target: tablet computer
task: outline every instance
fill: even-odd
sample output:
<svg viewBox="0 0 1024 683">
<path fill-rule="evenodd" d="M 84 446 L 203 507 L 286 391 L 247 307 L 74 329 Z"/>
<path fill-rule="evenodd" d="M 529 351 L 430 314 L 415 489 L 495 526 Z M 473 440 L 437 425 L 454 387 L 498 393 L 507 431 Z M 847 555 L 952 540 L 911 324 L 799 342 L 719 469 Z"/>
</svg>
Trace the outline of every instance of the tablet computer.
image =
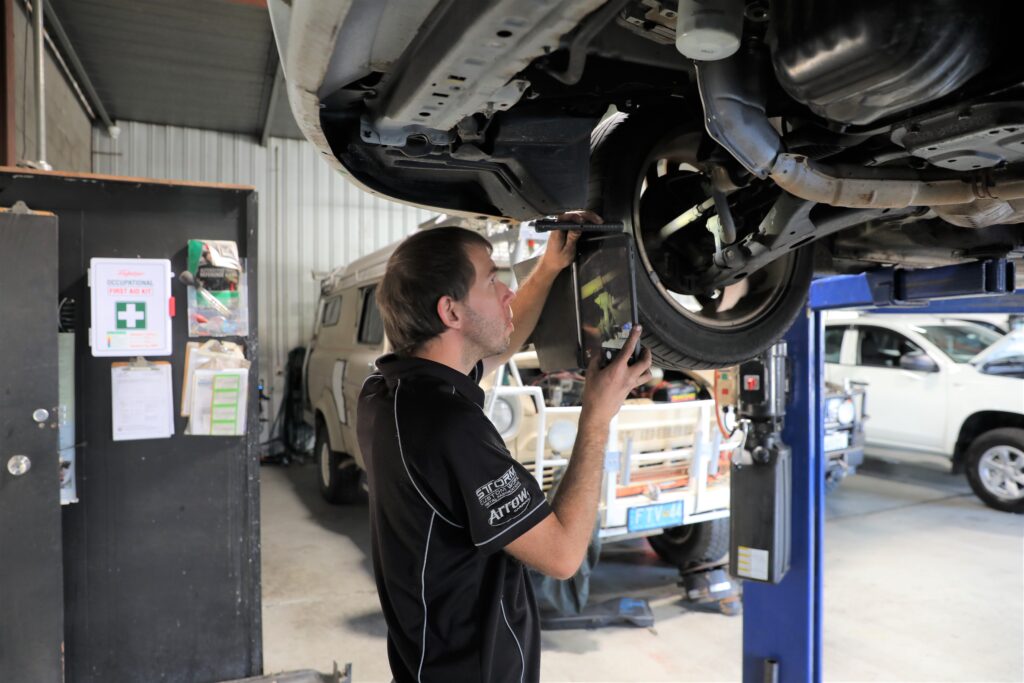
<svg viewBox="0 0 1024 683">
<path fill-rule="evenodd" d="M 579 366 L 585 368 L 596 353 L 601 367 L 608 364 L 620 351 L 638 320 L 633 237 L 624 233 L 582 237 L 577 246 L 577 257 L 573 265 L 573 272 L 577 303 Z M 638 343 L 630 362 L 639 357 L 640 349 Z"/>
</svg>

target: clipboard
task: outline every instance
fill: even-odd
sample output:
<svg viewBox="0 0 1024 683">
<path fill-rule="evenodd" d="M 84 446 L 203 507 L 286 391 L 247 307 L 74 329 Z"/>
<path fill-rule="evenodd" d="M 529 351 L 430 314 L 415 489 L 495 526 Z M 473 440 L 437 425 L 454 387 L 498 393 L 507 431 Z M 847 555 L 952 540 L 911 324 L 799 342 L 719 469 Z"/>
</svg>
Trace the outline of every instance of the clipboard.
<svg viewBox="0 0 1024 683">
<path fill-rule="evenodd" d="M 170 438 L 174 433 L 174 407 L 173 402 L 171 364 L 166 361 L 149 362 L 140 357 L 128 362 L 116 362 L 111 364 L 111 408 L 113 441 Z"/>
</svg>

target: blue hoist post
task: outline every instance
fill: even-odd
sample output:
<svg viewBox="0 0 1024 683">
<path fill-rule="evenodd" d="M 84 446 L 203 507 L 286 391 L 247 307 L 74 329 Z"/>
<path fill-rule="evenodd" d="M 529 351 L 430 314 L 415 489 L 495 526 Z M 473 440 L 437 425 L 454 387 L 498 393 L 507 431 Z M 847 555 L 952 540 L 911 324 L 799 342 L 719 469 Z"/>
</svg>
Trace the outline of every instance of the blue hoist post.
<svg viewBox="0 0 1024 683">
<path fill-rule="evenodd" d="M 1024 265 L 1003 258 L 915 271 L 886 267 L 863 274 L 828 277 L 812 283 L 808 306 L 784 337 L 788 347 L 788 394 L 782 439 L 792 450 L 790 569 L 777 585 L 747 581 L 744 585 L 743 610 L 743 683 L 798 682 L 820 683 L 822 679 L 822 609 L 824 498 L 823 421 L 823 310 L 853 308 L 910 313 L 1024 313 L 1024 294 L 1013 294 L 1024 289 Z"/>
</svg>

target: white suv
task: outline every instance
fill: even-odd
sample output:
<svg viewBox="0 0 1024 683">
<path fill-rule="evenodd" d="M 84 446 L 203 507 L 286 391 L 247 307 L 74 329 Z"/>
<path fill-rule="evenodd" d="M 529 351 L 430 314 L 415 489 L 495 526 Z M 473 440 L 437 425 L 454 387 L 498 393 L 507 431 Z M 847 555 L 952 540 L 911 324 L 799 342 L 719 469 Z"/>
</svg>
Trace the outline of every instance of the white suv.
<svg viewBox="0 0 1024 683">
<path fill-rule="evenodd" d="M 871 418 L 866 424 L 866 442 L 871 445 L 917 450 L 950 456 L 954 472 L 965 471 L 973 491 L 990 507 L 1011 512 L 1024 512 L 1024 379 L 999 373 L 988 367 L 980 353 L 1002 338 L 997 332 L 962 320 L 911 315 L 877 314 L 840 322 L 827 322 L 825 333 L 825 364 L 827 381 L 865 383 L 871 395 Z"/>
</svg>

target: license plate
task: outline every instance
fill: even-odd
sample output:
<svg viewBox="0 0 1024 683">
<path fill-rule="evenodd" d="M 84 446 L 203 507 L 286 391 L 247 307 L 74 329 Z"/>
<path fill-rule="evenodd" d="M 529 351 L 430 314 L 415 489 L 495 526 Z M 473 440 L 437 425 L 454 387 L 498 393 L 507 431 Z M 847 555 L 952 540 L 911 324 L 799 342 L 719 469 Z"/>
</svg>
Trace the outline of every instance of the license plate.
<svg viewBox="0 0 1024 683">
<path fill-rule="evenodd" d="M 681 525 L 684 520 L 683 500 L 646 506 L 630 508 L 627 513 L 627 527 L 630 532 L 664 528 Z"/>
<path fill-rule="evenodd" d="M 836 450 L 846 449 L 849 445 L 849 434 L 844 431 L 839 431 L 824 435 L 824 443 L 823 447 L 826 452 Z"/>
</svg>

